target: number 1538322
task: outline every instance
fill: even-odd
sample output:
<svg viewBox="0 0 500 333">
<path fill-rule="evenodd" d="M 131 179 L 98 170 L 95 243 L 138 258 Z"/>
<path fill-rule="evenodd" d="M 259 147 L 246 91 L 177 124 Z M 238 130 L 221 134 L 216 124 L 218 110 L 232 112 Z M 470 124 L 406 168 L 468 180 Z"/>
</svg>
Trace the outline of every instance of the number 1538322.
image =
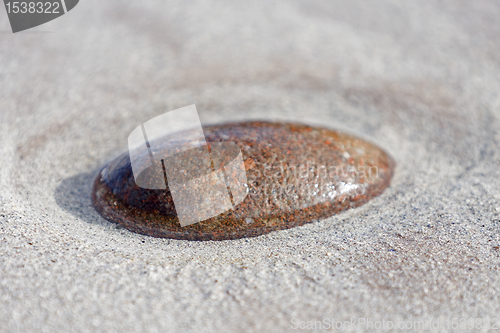
<svg viewBox="0 0 500 333">
<path fill-rule="evenodd" d="M 60 14 L 60 2 L 8 2 L 5 4 L 8 14 L 14 13 L 15 14 L 21 13 L 22 14 L 35 14 L 33 13 L 42 14 L 42 13 L 49 14 Z"/>
</svg>

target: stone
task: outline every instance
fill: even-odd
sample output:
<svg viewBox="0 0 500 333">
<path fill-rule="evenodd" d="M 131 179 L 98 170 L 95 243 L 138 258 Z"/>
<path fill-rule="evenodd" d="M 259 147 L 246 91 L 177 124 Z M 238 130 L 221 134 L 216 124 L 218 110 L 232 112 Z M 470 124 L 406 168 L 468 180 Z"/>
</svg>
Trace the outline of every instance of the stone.
<svg viewBox="0 0 500 333">
<path fill-rule="evenodd" d="M 331 216 L 344 210 L 360 206 L 381 193 L 389 186 L 395 167 L 395 161 L 380 148 L 363 140 L 333 130 L 292 123 L 244 122 L 209 126 L 204 129 L 208 146 L 215 146 L 220 142 L 233 142 L 241 149 L 246 173 L 248 193 L 243 201 L 224 213 L 200 222 L 182 227 L 177 216 L 170 189 L 162 190 L 141 188 L 135 184 L 128 151 L 103 168 L 95 180 L 92 192 L 92 201 L 95 208 L 105 219 L 119 224 L 132 231 L 156 237 L 192 240 L 222 240 L 256 236 L 309 223 Z"/>
</svg>

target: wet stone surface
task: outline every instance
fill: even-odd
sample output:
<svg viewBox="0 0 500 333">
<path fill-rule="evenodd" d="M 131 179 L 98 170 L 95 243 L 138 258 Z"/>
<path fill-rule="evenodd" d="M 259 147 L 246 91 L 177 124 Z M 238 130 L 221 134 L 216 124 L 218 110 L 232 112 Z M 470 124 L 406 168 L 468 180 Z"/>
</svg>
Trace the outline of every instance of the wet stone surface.
<svg viewBox="0 0 500 333">
<path fill-rule="evenodd" d="M 246 173 L 248 193 L 243 201 L 230 210 L 204 221 L 182 227 L 177 216 L 173 199 L 169 190 L 152 190 L 138 187 L 135 182 L 128 152 L 115 159 L 102 170 L 95 180 L 92 192 L 93 205 L 103 217 L 130 230 L 149 236 L 193 240 L 222 240 L 256 236 L 276 230 L 285 229 L 322 219 L 347 209 L 359 206 L 381 193 L 390 183 L 395 163 L 383 150 L 360 139 L 331 130 L 298 124 L 259 122 L 245 122 L 205 127 L 204 131 L 208 144 L 218 142 L 234 142 L 241 149 Z"/>
</svg>

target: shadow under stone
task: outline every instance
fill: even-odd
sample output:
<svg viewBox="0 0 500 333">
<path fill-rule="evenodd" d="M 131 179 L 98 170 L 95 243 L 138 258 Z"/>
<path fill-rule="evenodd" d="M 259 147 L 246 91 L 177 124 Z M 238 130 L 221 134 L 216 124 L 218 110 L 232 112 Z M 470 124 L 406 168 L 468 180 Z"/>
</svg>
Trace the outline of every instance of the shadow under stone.
<svg viewBox="0 0 500 333">
<path fill-rule="evenodd" d="M 101 166 L 87 173 L 81 173 L 63 180 L 56 188 L 54 195 L 56 202 L 60 208 L 79 219 L 91 224 L 98 225 L 114 226 L 118 229 L 124 229 L 119 225 L 105 220 L 95 209 L 92 204 L 91 195 L 93 183 L 103 166 Z"/>
</svg>

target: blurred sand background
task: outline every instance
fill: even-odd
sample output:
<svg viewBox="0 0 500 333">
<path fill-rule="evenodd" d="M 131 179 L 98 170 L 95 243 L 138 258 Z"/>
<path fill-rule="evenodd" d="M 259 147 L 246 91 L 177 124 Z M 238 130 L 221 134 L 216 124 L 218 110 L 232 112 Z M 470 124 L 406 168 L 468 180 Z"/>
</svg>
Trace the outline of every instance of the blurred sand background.
<svg viewBox="0 0 500 333">
<path fill-rule="evenodd" d="M 57 20 L 16 35 L 11 33 L 5 10 L 0 12 L 0 331 L 201 332 L 293 332 L 293 322 L 355 319 L 398 322 L 441 320 L 440 331 L 447 331 L 446 319 L 490 319 L 500 315 L 500 202 L 500 156 L 498 149 L 500 122 L 500 3 L 492 0 L 384 1 L 143 1 L 137 2 L 82 0 L 72 11 Z M 195 242 L 153 238 L 132 233 L 102 219 L 91 206 L 90 185 L 100 167 L 125 150 L 128 134 L 139 124 L 166 111 L 195 103 L 204 124 L 245 119 L 288 120 L 320 125 L 354 134 L 383 147 L 399 163 L 390 189 L 364 206 L 311 224 L 250 239 L 215 242 Z M 364 332 L 365 326 L 345 327 Z"/>
</svg>

